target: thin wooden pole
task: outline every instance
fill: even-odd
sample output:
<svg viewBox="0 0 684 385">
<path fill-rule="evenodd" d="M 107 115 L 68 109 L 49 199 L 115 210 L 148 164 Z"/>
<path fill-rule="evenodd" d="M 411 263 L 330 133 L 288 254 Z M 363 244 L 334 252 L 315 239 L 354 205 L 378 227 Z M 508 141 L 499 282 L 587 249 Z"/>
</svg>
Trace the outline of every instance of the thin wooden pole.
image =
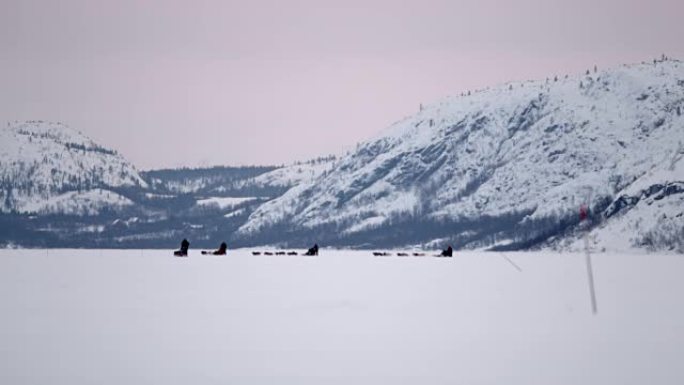
<svg viewBox="0 0 684 385">
<path fill-rule="evenodd" d="M 589 250 L 588 234 L 585 234 L 585 248 L 586 262 L 588 278 L 592 309 L 593 314 L 597 314 L 597 303 L 595 291 L 593 272 L 591 257 Z"/>
<path fill-rule="evenodd" d="M 593 315 L 597 314 L 597 303 L 595 290 L 593 270 L 590 251 L 589 246 L 589 237 L 590 227 L 588 224 L 586 231 L 584 235 L 585 251 L 585 257 L 590 296 Z M 580 220 L 588 220 L 590 215 L 589 214 L 591 211 L 591 202 L 593 193 L 593 189 L 590 189 L 589 194 L 586 205 L 585 217 Z"/>
</svg>

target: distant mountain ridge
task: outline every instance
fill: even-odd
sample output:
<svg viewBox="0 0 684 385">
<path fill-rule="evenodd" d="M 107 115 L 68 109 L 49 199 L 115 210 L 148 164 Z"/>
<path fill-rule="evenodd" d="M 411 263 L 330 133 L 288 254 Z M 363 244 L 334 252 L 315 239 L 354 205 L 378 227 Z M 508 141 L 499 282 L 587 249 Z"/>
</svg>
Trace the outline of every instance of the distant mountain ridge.
<svg viewBox="0 0 684 385">
<path fill-rule="evenodd" d="M 189 168 L 153 170 L 142 172 L 141 175 L 149 182 L 153 189 L 163 193 L 174 193 L 185 194 L 189 193 L 198 194 L 222 194 L 229 191 L 241 190 L 246 179 L 254 178 L 278 169 L 274 166 L 260 166 L 230 167 L 214 166 L 216 167 L 191 169 Z"/>
<path fill-rule="evenodd" d="M 167 247 L 186 237 L 196 245 L 212 246 L 225 240 L 233 247 L 261 244 L 300 246 L 313 244 L 349 247 L 438 247 L 512 249 L 549 248 L 571 250 L 583 247 L 585 235 L 595 249 L 623 249 L 684 250 L 684 64 L 673 59 L 629 66 L 558 79 L 511 83 L 439 101 L 396 123 L 341 158 L 325 157 L 281 167 L 267 166 L 139 171 L 115 151 L 106 148 L 62 124 L 39 121 L 9 123 L 0 133 L 0 244 L 12 244 L 77 247 Z M 589 221 L 580 222 L 579 209 L 588 203 Z"/>
</svg>

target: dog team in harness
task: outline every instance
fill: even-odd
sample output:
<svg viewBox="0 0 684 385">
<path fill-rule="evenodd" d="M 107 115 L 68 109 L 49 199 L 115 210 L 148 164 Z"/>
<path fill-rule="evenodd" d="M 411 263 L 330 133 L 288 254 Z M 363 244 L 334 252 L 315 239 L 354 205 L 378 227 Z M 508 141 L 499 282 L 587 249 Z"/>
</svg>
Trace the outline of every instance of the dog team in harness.
<svg viewBox="0 0 684 385">
<path fill-rule="evenodd" d="M 173 252 L 174 256 L 181 257 L 188 257 L 189 248 L 190 244 L 187 239 L 183 239 L 181 243 L 180 249 Z M 222 242 L 217 250 L 212 251 L 202 250 L 201 253 L 203 255 L 227 255 L 227 242 Z M 314 246 L 308 249 L 307 252 L 302 254 L 306 256 L 318 256 L 319 247 L 315 243 Z M 264 252 L 263 255 L 298 255 L 298 253 L 294 251 L 284 252 L 286 251 L 279 251 L 274 253 L 272 252 Z M 261 255 L 261 252 L 255 251 L 251 253 L 254 255 Z"/>
<path fill-rule="evenodd" d="M 183 239 L 179 250 L 174 251 L 174 256 L 181 257 L 188 257 L 188 253 L 190 244 L 187 239 Z M 222 256 L 227 254 L 227 246 L 226 242 L 222 242 L 217 250 L 211 251 L 202 250 L 201 255 L 218 255 Z M 267 252 L 253 251 L 251 254 L 255 256 L 264 255 L 268 256 L 273 255 L 286 255 L 291 256 L 299 254 L 295 251 L 284 252 L 286 251 Z M 306 256 L 318 256 L 319 252 L 319 246 L 315 244 L 301 255 Z M 450 244 L 448 247 L 435 257 L 453 257 L 453 249 Z M 392 253 L 386 252 L 373 252 L 373 256 L 392 256 Z M 425 256 L 425 253 L 414 252 L 412 256 Z M 401 252 L 397 256 L 409 256 L 409 254 Z"/>
</svg>

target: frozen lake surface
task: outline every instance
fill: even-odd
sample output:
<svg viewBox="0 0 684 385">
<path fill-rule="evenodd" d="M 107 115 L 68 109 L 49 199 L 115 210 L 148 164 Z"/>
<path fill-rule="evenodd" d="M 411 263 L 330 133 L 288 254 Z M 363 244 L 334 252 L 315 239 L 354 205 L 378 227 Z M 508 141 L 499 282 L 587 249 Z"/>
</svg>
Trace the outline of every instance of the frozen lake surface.
<svg viewBox="0 0 684 385">
<path fill-rule="evenodd" d="M 189 258 L 173 258 L 170 250 L 0 250 L 0 384 L 527 384 L 684 384 L 684 255 L 594 254 L 593 259 L 599 313 L 592 316 L 583 254 L 505 253 L 521 272 L 498 253 L 456 252 L 454 258 L 406 257 L 372 257 L 370 252 L 322 250 L 319 257 L 285 256 L 252 256 L 248 250 L 229 251 L 227 256 L 202 256 L 193 249 Z"/>
</svg>

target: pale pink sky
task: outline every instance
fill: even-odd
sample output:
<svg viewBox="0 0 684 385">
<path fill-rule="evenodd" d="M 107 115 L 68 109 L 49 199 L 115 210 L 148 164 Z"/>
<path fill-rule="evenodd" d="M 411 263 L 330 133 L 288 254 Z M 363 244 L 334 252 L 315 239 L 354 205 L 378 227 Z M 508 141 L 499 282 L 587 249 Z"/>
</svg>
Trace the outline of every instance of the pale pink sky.
<svg viewBox="0 0 684 385">
<path fill-rule="evenodd" d="M 663 53 L 684 60 L 684 2 L 680 0 L 637 1 L 633 0 L 405 1 L 304 1 L 144 1 L 58 1 L 4 0 L 0 12 L 0 120 L 42 119 L 65 122 L 108 147 L 115 148 L 141 168 L 208 165 L 274 164 L 345 151 L 393 122 L 417 111 L 420 103 L 430 103 L 462 91 L 505 82 L 581 72 L 595 64 L 601 67 L 648 60 Z"/>
</svg>

